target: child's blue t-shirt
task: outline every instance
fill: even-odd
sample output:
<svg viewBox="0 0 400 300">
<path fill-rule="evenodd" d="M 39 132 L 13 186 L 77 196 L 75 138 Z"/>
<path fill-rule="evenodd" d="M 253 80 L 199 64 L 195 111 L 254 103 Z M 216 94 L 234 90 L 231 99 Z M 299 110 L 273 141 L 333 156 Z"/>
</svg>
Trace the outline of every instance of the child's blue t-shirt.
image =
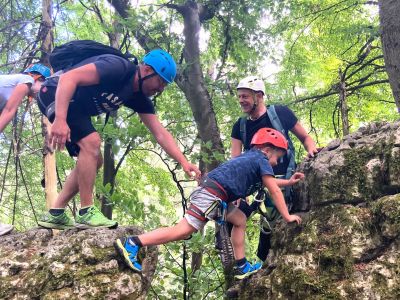
<svg viewBox="0 0 400 300">
<path fill-rule="evenodd" d="M 207 177 L 217 181 L 225 190 L 228 193 L 229 201 L 233 201 L 240 198 L 244 198 L 254 193 L 263 186 L 262 180 L 262 176 L 267 175 L 275 176 L 273 170 L 267 158 L 259 149 L 253 148 L 234 158 L 220 165 L 220 166 L 208 173 Z"/>
</svg>

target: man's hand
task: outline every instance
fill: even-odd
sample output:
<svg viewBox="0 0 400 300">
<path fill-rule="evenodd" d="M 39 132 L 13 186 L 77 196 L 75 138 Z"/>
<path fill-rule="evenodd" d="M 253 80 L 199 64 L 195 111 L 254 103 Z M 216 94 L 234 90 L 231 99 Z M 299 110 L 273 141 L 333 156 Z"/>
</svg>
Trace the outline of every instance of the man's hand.
<svg viewBox="0 0 400 300">
<path fill-rule="evenodd" d="M 315 157 L 316 154 L 320 152 L 323 148 L 324 147 L 320 147 L 318 148 L 314 147 L 310 149 L 306 152 L 308 152 L 307 157 L 307 158 L 311 158 Z"/>
<path fill-rule="evenodd" d="M 312 147 L 312 148 L 307 150 L 307 158 L 312 158 L 318 153 L 318 149 L 316 147 Z"/>
<path fill-rule="evenodd" d="M 51 130 L 49 139 L 50 145 L 52 145 L 53 149 L 58 150 L 63 150 L 67 141 L 70 142 L 70 129 L 66 121 L 64 120 L 60 120 L 56 118 L 53 123 L 51 127 Z"/>
<path fill-rule="evenodd" d="M 294 222 L 298 223 L 296 224 L 301 224 L 302 220 L 300 216 L 296 215 L 289 215 L 288 218 L 285 219 L 285 222 L 289 223 Z"/>
<path fill-rule="evenodd" d="M 201 175 L 201 173 L 197 166 L 193 164 L 189 163 L 182 165 L 182 167 L 184 171 L 189 177 L 189 178 L 199 180 Z"/>
<path fill-rule="evenodd" d="M 304 174 L 300 172 L 297 172 L 293 174 L 289 180 L 289 185 L 293 185 L 300 181 L 300 180 L 304 179 L 305 175 Z"/>
</svg>

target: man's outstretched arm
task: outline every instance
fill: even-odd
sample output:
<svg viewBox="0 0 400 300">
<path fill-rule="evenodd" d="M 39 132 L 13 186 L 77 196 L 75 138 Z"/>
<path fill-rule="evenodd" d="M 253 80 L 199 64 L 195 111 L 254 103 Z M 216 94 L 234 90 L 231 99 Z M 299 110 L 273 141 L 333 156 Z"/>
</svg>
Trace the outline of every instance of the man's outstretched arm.
<svg viewBox="0 0 400 300">
<path fill-rule="evenodd" d="M 159 144 L 166 152 L 169 155 L 173 158 L 180 164 L 187 175 L 192 178 L 194 171 L 196 179 L 200 177 L 201 173 L 198 168 L 194 165 L 188 162 L 186 158 L 182 153 L 178 147 L 173 137 L 163 126 L 156 115 L 152 114 L 139 114 L 140 118 L 146 126 L 151 132 L 154 136 Z"/>
</svg>

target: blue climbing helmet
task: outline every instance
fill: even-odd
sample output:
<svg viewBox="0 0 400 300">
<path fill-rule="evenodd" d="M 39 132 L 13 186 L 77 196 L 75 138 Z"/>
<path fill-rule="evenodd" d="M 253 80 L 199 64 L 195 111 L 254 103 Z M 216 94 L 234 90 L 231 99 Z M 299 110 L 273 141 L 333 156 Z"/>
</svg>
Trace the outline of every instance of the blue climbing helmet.
<svg viewBox="0 0 400 300">
<path fill-rule="evenodd" d="M 161 49 L 154 49 L 145 55 L 143 59 L 144 63 L 152 67 L 157 74 L 165 80 L 169 84 L 173 82 L 177 71 L 176 64 L 172 56 L 167 52 Z"/>
<path fill-rule="evenodd" d="M 51 74 L 51 72 L 49 68 L 41 64 L 33 64 L 24 70 L 24 73 L 30 73 L 34 72 L 38 73 L 44 77 L 46 78 L 50 76 Z"/>
</svg>

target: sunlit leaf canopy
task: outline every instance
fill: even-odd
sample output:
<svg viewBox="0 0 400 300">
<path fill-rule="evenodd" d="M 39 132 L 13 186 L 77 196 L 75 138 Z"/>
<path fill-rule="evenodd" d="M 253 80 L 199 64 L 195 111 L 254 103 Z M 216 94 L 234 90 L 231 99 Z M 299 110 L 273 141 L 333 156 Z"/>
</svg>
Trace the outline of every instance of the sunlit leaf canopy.
<svg viewBox="0 0 400 300">
<path fill-rule="evenodd" d="M 340 82 L 339 72 L 346 72 L 347 102 L 349 114 L 350 131 L 354 131 L 361 125 L 372 121 L 397 119 L 396 110 L 384 67 L 379 31 L 378 6 L 371 1 L 341 0 L 300 0 L 294 1 L 270 0 L 242 1 L 196 1 L 207 6 L 214 15 L 202 23 L 199 36 L 200 62 L 205 86 L 210 96 L 226 154 L 214 153 L 218 159 L 228 158 L 232 125 L 241 115 L 236 94 L 236 86 L 240 78 L 250 75 L 259 75 L 266 83 L 268 104 L 286 104 L 295 112 L 300 121 L 321 147 L 343 134 L 339 104 L 338 86 Z M 147 230 L 179 220 L 182 215 L 182 196 L 187 198 L 194 184 L 186 179 L 179 168 L 160 148 L 135 114 L 124 108 L 119 110 L 117 118 L 104 127 L 104 117 L 93 119 L 103 137 L 112 143 L 116 166 L 120 162 L 112 195 L 110 185 L 103 186 L 101 171 L 96 182 L 96 196 L 107 194 L 113 206 L 114 217 L 121 224 L 137 224 Z M 113 36 L 121 48 L 141 58 L 145 52 L 135 37 L 138 32 L 149 39 L 147 45 L 151 48 L 160 47 L 169 51 L 178 63 L 180 73 L 189 67 L 184 58 L 184 25 L 182 16 L 166 4 L 183 5 L 186 1 L 130 1 L 127 17 L 121 17 L 108 1 L 83 1 L 56 1 L 52 2 L 55 46 L 74 39 L 92 39 L 108 44 Z M 44 192 L 41 184 L 43 179 L 41 122 L 38 107 L 34 104 L 27 108 L 21 107 L 17 119 L 0 137 L 1 200 L 0 205 L 0 222 L 13 223 L 21 230 L 35 226 L 35 217 L 45 210 Z M 4 74 L 20 72 L 30 63 L 40 59 L 42 1 L 10 0 L 0 5 L 0 72 Z M 154 99 L 158 116 L 172 134 L 189 159 L 197 163 L 200 156 L 206 161 L 211 158 L 200 154 L 200 144 L 209 145 L 198 137 L 198 128 L 185 95 L 174 83 Z M 193 298 L 199 297 L 220 298 L 223 292 L 223 276 L 219 260 L 213 248 L 212 228 L 207 228 L 204 241 L 198 234 L 188 243 L 191 250 L 202 249 L 204 256 L 202 269 L 189 279 L 189 292 Z M 161 258 L 155 282 L 152 293 L 162 299 L 182 298 L 183 271 L 179 264 L 183 260 L 182 244 L 176 243 L 161 248 Z M 56 158 L 60 187 L 75 162 L 64 153 L 58 153 Z M 257 219 L 249 223 L 247 256 L 253 258 L 257 234 Z M 304 150 L 299 142 L 295 140 L 298 160 L 304 158 Z M 182 195 L 172 174 L 176 174 L 183 191 Z M 16 140 L 20 140 L 20 149 L 14 147 Z"/>
</svg>

